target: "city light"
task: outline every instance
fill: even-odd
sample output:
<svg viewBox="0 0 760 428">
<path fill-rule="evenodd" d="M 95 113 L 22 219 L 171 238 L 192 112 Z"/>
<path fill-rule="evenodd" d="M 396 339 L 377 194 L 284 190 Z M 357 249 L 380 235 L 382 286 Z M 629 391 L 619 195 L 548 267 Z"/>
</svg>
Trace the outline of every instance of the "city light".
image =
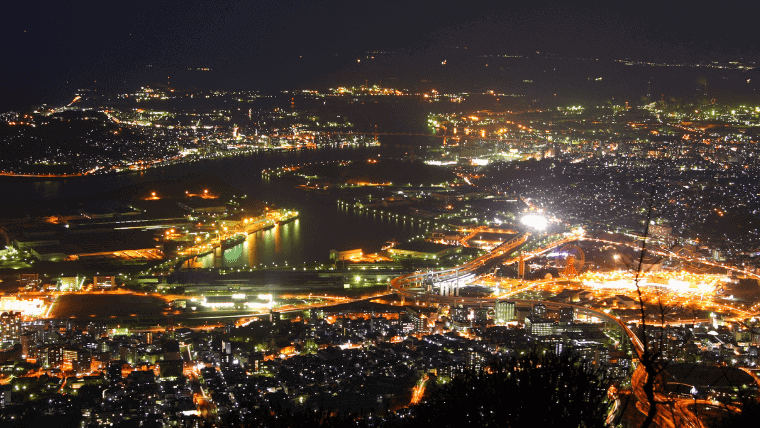
<svg viewBox="0 0 760 428">
<path fill-rule="evenodd" d="M 521 223 L 526 226 L 530 228 L 534 229 L 538 231 L 542 231 L 546 229 L 548 225 L 548 220 L 544 216 L 537 214 L 527 214 L 520 219 Z"/>
<path fill-rule="evenodd" d="M 121 94 L 107 92 L 108 85 L 91 83 L 71 103 L 0 113 L 5 148 L 0 174 L 9 178 L 1 230 L 8 247 L 0 252 L 5 295 L 0 296 L 0 349 L 8 365 L 0 377 L 14 408 L 44 396 L 46 414 L 69 414 L 75 394 L 87 394 L 80 425 L 105 426 L 124 424 L 218 425 L 229 419 L 243 424 L 278 425 L 271 420 L 289 416 L 268 405 L 273 398 L 294 414 L 327 403 L 355 403 L 389 411 L 349 416 L 354 423 L 382 427 L 384 417 L 415 418 L 415 409 L 464 373 L 498 375 L 491 362 L 519 356 L 573 355 L 580 366 L 587 364 L 615 386 L 601 389 L 606 419 L 627 426 L 641 420 L 651 396 L 642 390 L 653 367 L 661 375 L 654 384 L 658 424 L 693 423 L 726 410 L 740 417 L 737 391 L 757 392 L 760 257 L 759 107 L 732 101 L 723 88 L 738 84 L 747 104 L 758 82 L 735 76 L 758 68 L 751 61 L 647 61 L 576 58 L 536 52 L 527 57 L 456 44 L 452 62 L 434 57 L 436 71 L 408 79 L 383 71 L 382 64 L 393 64 L 394 52 L 358 50 L 335 61 L 350 60 L 356 76 L 331 75 L 335 89 L 269 88 L 265 91 L 197 89 L 166 82 Z M 477 82 L 439 86 L 464 64 L 505 75 L 524 74 L 494 92 L 477 72 L 463 74 Z M 679 365 L 690 365 L 691 372 L 737 370 L 749 376 L 724 389 L 716 382 L 679 378 Z M 612 71 L 647 84 L 622 92 Z M 304 71 L 325 53 L 318 50 L 297 55 Z M 682 79 L 671 79 L 667 87 L 651 73 L 664 67 Z M 446 403 L 470 416 L 489 412 Z M 412 89 L 385 87 L 371 80 L 385 79 Z M 582 78 L 565 72 L 584 60 Z M 187 64 L 189 73 L 212 71 L 202 64 Z M 426 114 L 426 129 L 407 125 L 403 120 L 419 121 Z M 328 408 L 318 423 L 330 425 Z M 161 76 L 164 66 L 147 74 Z"/>
</svg>

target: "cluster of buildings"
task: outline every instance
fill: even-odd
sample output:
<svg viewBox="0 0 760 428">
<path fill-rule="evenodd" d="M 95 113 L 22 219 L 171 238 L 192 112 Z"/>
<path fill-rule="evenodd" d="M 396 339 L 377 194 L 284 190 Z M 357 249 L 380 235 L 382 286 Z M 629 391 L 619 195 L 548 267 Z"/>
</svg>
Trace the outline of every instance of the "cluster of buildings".
<svg viewBox="0 0 760 428">
<path fill-rule="evenodd" d="M 152 333 L 138 335 L 114 334 L 109 335 L 104 326 L 92 323 L 84 331 L 64 322 L 25 324 L 23 334 L 18 334 L 20 323 L 16 314 L 3 314 L 2 334 L 5 339 L 11 338 L 17 344 L 2 354 L 2 377 L 4 381 L 0 389 L 0 404 L 3 421 L 34 417 L 26 413 L 22 403 L 45 398 L 47 405 L 38 411 L 50 416 L 71 414 L 72 406 L 81 417 L 83 426 L 100 426 L 132 419 L 149 421 L 155 419 L 176 426 L 196 426 L 198 414 L 189 385 L 182 376 L 183 366 L 177 341 L 158 334 L 154 343 Z M 79 402 L 72 402 L 72 396 L 81 398 Z M 7 318 L 14 322 L 9 325 Z"/>
<path fill-rule="evenodd" d="M 604 325 L 566 322 L 563 335 L 547 335 L 540 331 L 516 327 L 516 310 L 510 327 L 493 325 L 493 310 L 473 308 L 451 308 L 450 312 L 438 311 L 429 312 L 407 308 L 401 312 L 345 311 L 330 314 L 314 309 L 303 322 L 260 322 L 232 330 L 221 341 L 219 357 L 222 376 L 227 382 L 215 381 L 219 400 L 227 408 L 234 405 L 250 409 L 285 401 L 286 406 L 343 409 L 398 409 L 409 404 L 411 387 L 422 378 L 433 378 L 440 384 L 470 370 L 481 370 L 493 358 L 539 350 L 575 352 L 598 364 L 610 368 L 610 373 L 622 380 L 630 369 L 630 354 L 624 349 L 617 347 L 604 332 Z M 253 347 L 245 345 L 262 330 L 271 332 L 272 336 Z M 255 421 L 255 413 L 242 417 L 247 421 Z M 539 306 L 531 311 L 542 314 Z"/>
<path fill-rule="evenodd" d="M 147 422 L 157 420 L 172 426 L 196 426 L 199 419 L 190 384 L 184 374 L 186 361 L 180 356 L 180 343 L 187 331 L 151 332 L 130 334 L 127 329 L 109 329 L 102 323 L 75 324 L 70 321 L 19 321 L 19 314 L 8 314 L 16 323 L 9 326 L 3 313 L 2 335 L 16 344 L 0 355 L 0 364 L 3 381 L 0 387 L 0 405 L 3 419 L 8 421 L 34 417 L 23 404 L 44 399 L 49 404 L 39 411 L 48 416 L 70 415 L 73 407 L 83 426 L 100 426 L 117 423 L 130 419 Z"/>
<path fill-rule="evenodd" d="M 639 109 L 620 106 L 588 108 L 577 107 L 504 113 L 483 112 L 433 115 L 429 120 L 431 128 L 450 137 L 448 145 L 430 155 L 430 160 L 443 165 L 448 158 L 452 167 L 484 189 L 531 201 L 533 206 L 546 210 L 570 224 L 581 224 L 588 230 L 607 230 L 641 235 L 650 202 L 653 209 L 651 232 L 670 245 L 690 245 L 718 250 L 708 258 L 729 261 L 739 266 L 756 268 L 760 244 L 760 227 L 754 219 L 760 209 L 760 191 L 754 178 L 760 170 L 760 152 L 757 148 L 760 108 L 751 106 L 691 105 L 676 107 L 657 102 Z"/>
<path fill-rule="evenodd" d="M 359 135 L 341 135 L 351 131 L 353 124 L 342 114 L 297 107 L 292 103 L 286 108 L 287 93 L 270 108 L 252 104 L 258 99 L 267 98 L 255 92 L 186 92 L 158 86 L 141 88 L 133 94 L 103 95 L 84 91 L 70 104 L 55 109 L 45 105 L 32 112 L 7 112 L 0 115 L 0 125 L 4 130 L 0 139 L 0 147 L 13 147 L 3 152 L 11 154 L 0 161 L 0 172 L 13 175 L 72 176 L 143 170 L 148 168 L 249 153 L 271 149 L 376 144 L 376 138 Z M 48 138 L 54 133 L 57 139 Z"/>
<path fill-rule="evenodd" d="M 630 352 L 609 337 L 615 337 L 604 324 L 577 322 L 571 312 L 553 313 L 541 305 L 526 309 L 509 302 L 498 302 L 494 309 L 475 307 L 443 307 L 439 308 L 378 306 L 372 308 L 335 310 L 313 309 L 286 320 L 274 312 L 270 320 L 206 330 L 168 327 L 132 331 L 125 327 L 107 327 L 105 323 L 68 320 L 22 320 L 19 313 L 3 313 L 0 333 L 7 348 L 0 356 L 0 419 L 30 417 L 23 404 L 40 398 L 49 403 L 44 411 L 49 415 L 67 414 L 73 405 L 79 408 L 82 426 L 98 426 L 130 420 L 144 424 L 155 423 L 173 426 L 195 426 L 203 420 L 255 422 L 261 415 L 260 410 L 274 408 L 277 402 L 287 408 L 378 409 L 398 409 L 409 405 L 411 387 L 425 377 L 442 384 L 466 371 L 483 369 L 492 358 L 534 351 L 577 352 L 623 379 L 630 369 Z"/>
</svg>

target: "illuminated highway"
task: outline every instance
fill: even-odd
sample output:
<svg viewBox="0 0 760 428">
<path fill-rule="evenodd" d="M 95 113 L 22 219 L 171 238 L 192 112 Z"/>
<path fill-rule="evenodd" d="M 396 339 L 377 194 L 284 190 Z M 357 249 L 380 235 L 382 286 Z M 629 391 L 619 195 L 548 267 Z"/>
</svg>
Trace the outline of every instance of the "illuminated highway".
<svg viewBox="0 0 760 428">
<path fill-rule="evenodd" d="M 497 299 L 510 301 L 518 305 L 530 307 L 540 303 L 552 309 L 570 308 L 579 313 L 583 313 L 618 326 L 628 337 L 640 361 L 646 356 L 646 349 L 640 338 L 619 318 L 601 309 L 575 304 L 533 299 L 518 298 L 521 294 L 533 291 L 547 291 L 558 286 L 560 281 L 565 285 L 569 279 L 524 282 L 513 281 L 511 289 L 504 290 L 496 281 L 481 276 L 480 280 L 499 290 L 489 297 L 468 297 L 444 292 L 442 284 L 452 287 L 463 286 L 484 273 L 495 263 L 502 263 L 501 259 L 525 243 L 529 235 L 523 234 L 504 243 L 485 255 L 457 267 L 431 271 L 416 272 L 392 279 L 388 290 L 356 298 L 308 294 L 282 295 L 283 299 L 304 300 L 303 304 L 289 304 L 259 312 L 222 316 L 209 314 L 209 319 L 235 318 L 238 326 L 248 325 L 256 318 L 274 313 L 296 312 L 379 298 L 395 293 L 402 297 L 430 304 L 469 305 L 492 306 Z M 657 426 L 668 427 L 682 426 L 704 428 L 695 411 L 694 399 L 656 393 L 657 410 L 654 422 Z M 752 316 L 757 307 L 742 309 L 730 304 L 715 301 L 712 295 L 717 287 L 717 279 L 710 277 L 705 282 L 708 286 L 693 295 L 692 303 L 704 309 L 709 308 L 731 314 L 738 320 Z M 624 243 L 588 237 L 575 233 L 554 240 L 524 254 L 522 260 L 538 256 L 554 248 L 574 241 L 583 240 L 638 249 L 635 243 Z M 643 388 L 647 374 L 640 362 L 631 376 L 633 394 L 637 400 L 637 408 L 645 415 L 650 406 Z M 676 291 L 665 288 L 666 284 L 651 282 L 646 283 L 668 305 L 684 305 L 685 299 Z M 660 249 L 647 249 L 650 253 L 742 272 L 740 270 L 717 263 L 707 262 Z M 197 395 L 196 400 L 200 414 L 213 415 L 214 411 L 213 404 L 202 395 Z M 426 383 L 424 379 L 412 391 L 412 404 L 418 402 L 424 395 Z M 684 320 L 666 320 L 664 324 L 673 325 L 712 321 L 708 318 L 695 317 Z M 209 325 L 192 328 L 209 330 L 223 326 L 219 321 Z M 133 331 L 164 331 L 166 327 L 156 326 Z M 35 293 L 28 296 L 44 296 L 54 298 L 61 293 Z M 598 273 L 600 282 L 609 281 L 612 275 Z M 580 288 L 591 288 L 583 280 L 575 279 Z M 188 296 L 159 296 L 167 301 Z M 697 405 L 709 406 L 710 402 L 697 400 Z M 503 263 L 519 261 L 520 257 L 513 257 Z M 620 293 L 624 288 L 613 288 L 611 293 Z M 593 273 L 585 277 L 585 281 L 594 280 Z M 599 293 L 607 293 L 606 289 L 595 289 Z M 645 300 L 650 297 L 645 290 Z M 427 291 L 431 288 L 439 293 Z"/>
<path fill-rule="evenodd" d="M 451 280 L 453 273 L 457 279 L 464 272 L 472 272 L 486 263 L 512 251 L 515 247 L 506 252 L 501 246 L 494 251 L 465 265 L 434 272 L 420 272 L 399 277 L 391 281 L 391 289 L 401 296 L 413 298 L 417 301 L 433 302 L 453 305 L 493 305 L 496 299 L 508 299 L 516 304 L 532 306 L 539 303 L 556 308 L 567 307 L 589 314 L 618 325 L 630 340 L 640 361 L 645 357 L 646 349 L 640 338 L 620 319 L 601 310 L 578 305 L 539 300 L 514 299 L 513 296 L 541 287 L 553 285 L 556 280 L 536 281 L 519 285 L 514 289 L 496 294 L 490 297 L 466 297 L 428 293 L 425 286 L 427 278 L 433 278 L 433 283 Z M 698 402 L 688 398 L 674 397 L 655 392 L 655 399 L 657 407 L 653 423 L 657 426 L 666 427 L 685 426 L 693 428 L 705 428 L 695 412 Z M 609 240 L 587 237 L 578 232 L 551 242 L 517 257 L 510 258 L 504 264 L 513 263 L 538 256 L 554 248 L 575 241 L 584 240 L 611 245 L 625 246 L 637 250 L 642 249 L 634 243 L 623 243 Z M 631 378 L 633 393 L 637 400 L 637 407 L 645 416 L 649 410 L 649 404 L 643 387 L 647 376 L 643 363 L 639 363 Z M 760 277 L 754 273 L 719 263 L 694 258 L 656 248 L 646 248 L 649 253 L 743 273 L 754 278 Z M 734 306 L 708 300 L 703 306 L 735 314 L 737 320 L 751 316 L 757 310 L 758 304 L 748 310 L 741 309 Z M 697 319 L 693 317 L 688 320 L 668 320 L 666 324 L 673 325 L 700 322 L 708 322 L 712 319 Z M 673 300 L 674 294 L 671 298 L 671 303 L 683 306 L 683 299 Z M 520 244 L 525 243 L 526 235 Z"/>
<path fill-rule="evenodd" d="M 641 244 L 636 242 L 622 242 L 591 237 L 580 233 L 564 236 L 541 247 L 524 253 L 517 257 L 513 257 L 504 261 L 503 264 L 507 265 L 519 262 L 520 259 L 527 260 L 531 259 L 547 252 L 555 248 L 574 241 L 587 241 L 626 247 L 637 251 L 641 251 Z M 712 267 L 724 269 L 742 274 L 755 279 L 760 279 L 760 275 L 750 271 L 734 266 L 690 256 L 682 255 L 672 251 L 650 246 L 646 246 L 646 253 L 685 261 L 696 264 L 700 264 Z"/>
<path fill-rule="evenodd" d="M 423 287 L 427 284 L 440 287 L 440 285 L 454 283 L 454 287 L 459 287 L 460 278 L 473 278 L 474 276 L 469 276 L 486 267 L 488 263 L 510 253 L 516 248 L 525 243 L 529 235 L 528 233 L 518 236 L 496 247 L 492 251 L 465 264 L 452 268 L 408 274 L 391 280 L 390 288 L 400 296 L 405 297 L 418 298 L 425 301 L 447 303 L 466 300 L 470 302 L 472 298 L 438 294 L 433 294 L 419 291 L 419 287 Z M 478 304 L 482 301 L 492 301 L 494 298 L 477 298 Z"/>
</svg>

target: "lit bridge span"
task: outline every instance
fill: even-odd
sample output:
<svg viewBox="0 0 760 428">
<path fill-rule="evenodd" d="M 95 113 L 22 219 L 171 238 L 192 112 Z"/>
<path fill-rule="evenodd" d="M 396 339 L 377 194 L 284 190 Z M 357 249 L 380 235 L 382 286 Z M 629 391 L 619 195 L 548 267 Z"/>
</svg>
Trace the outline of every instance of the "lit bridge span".
<svg viewBox="0 0 760 428">
<path fill-rule="evenodd" d="M 431 297 L 458 297 L 460 288 L 466 285 L 474 279 L 479 271 L 483 270 L 495 259 L 511 252 L 526 241 L 530 234 L 526 233 L 517 236 L 503 243 L 488 253 L 462 265 L 451 268 L 413 273 L 392 279 L 389 287 L 402 297 L 416 297 L 426 292 L 430 289 L 437 289 L 437 294 L 425 294 L 427 300 Z"/>
</svg>

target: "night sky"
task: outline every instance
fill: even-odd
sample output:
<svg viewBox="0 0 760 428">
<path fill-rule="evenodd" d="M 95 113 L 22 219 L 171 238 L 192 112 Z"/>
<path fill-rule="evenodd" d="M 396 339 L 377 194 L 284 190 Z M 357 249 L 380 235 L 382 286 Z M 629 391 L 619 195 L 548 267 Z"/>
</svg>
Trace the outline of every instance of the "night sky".
<svg viewBox="0 0 760 428">
<path fill-rule="evenodd" d="M 386 58 L 381 66 L 399 73 L 451 55 L 452 50 L 467 47 L 467 54 L 525 54 L 537 51 L 569 56 L 681 61 L 756 61 L 760 39 L 756 25 L 760 2 L 712 2 L 708 8 L 697 2 L 587 2 L 568 5 L 554 2 L 408 1 L 163 1 L 96 1 L 58 2 L 22 2 L 1 6 L 3 43 L 2 85 L 0 89 L 0 111 L 46 102 L 60 102 L 81 87 L 121 91 L 163 74 L 200 67 L 214 68 L 218 85 L 265 92 L 314 85 L 340 75 L 368 52 L 381 51 Z"/>
</svg>

